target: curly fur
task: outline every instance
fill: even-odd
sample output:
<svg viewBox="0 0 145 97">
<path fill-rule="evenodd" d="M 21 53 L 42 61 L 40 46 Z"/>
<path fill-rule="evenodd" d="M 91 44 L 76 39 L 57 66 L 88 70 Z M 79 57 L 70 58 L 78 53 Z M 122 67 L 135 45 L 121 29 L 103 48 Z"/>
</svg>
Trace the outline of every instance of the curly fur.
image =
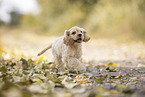
<svg viewBox="0 0 145 97">
<path fill-rule="evenodd" d="M 50 48 L 52 48 L 52 54 L 53 54 L 56 66 L 60 72 L 64 72 L 65 71 L 64 64 L 68 70 L 71 71 L 76 71 L 85 72 L 86 70 L 85 65 L 82 64 L 80 60 L 80 59 L 82 55 L 82 42 L 86 42 L 90 40 L 90 36 L 88 34 L 85 30 L 85 29 L 77 27 L 78 26 L 75 26 L 68 30 L 65 30 L 64 35 L 65 36 L 60 37 L 57 39 L 50 45 L 38 54 L 39 55 L 40 55 Z"/>
</svg>

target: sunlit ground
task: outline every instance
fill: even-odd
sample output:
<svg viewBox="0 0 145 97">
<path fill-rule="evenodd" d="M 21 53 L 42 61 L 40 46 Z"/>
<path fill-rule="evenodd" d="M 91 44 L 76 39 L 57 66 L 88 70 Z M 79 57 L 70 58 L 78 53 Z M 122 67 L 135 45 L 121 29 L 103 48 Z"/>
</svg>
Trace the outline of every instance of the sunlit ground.
<svg viewBox="0 0 145 97">
<path fill-rule="evenodd" d="M 129 42 L 120 41 L 122 40 L 117 41 L 109 39 L 104 39 L 98 38 L 100 39 L 92 39 L 88 42 L 87 43 L 83 43 L 83 61 L 85 62 L 89 62 L 93 61 L 93 62 L 109 60 L 128 60 L 141 59 L 145 59 L 145 43 L 140 41 L 136 42 L 135 41 Z M 13 58 L 19 59 L 22 57 L 36 59 L 38 59 L 37 54 L 39 52 L 49 45 L 51 43 L 58 37 L 54 36 L 47 36 L 39 35 L 34 33 L 30 33 L 30 31 L 12 30 L 4 30 L 1 34 L 2 47 L 4 52 L 3 51 L 2 56 L 6 59 Z M 51 50 L 48 50 L 45 54 L 41 55 L 43 56 L 45 60 L 52 61 L 53 61 L 53 57 L 51 53 Z"/>
<path fill-rule="evenodd" d="M 24 95 L 23 97 L 67 97 L 80 97 L 83 93 L 83 97 L 128 97 L 128 95 L 134 95 L 130 97 L 144 97 L 144 92 L 145 91 L 141 92 L 145 87 L 144 83 L 145 79 L 145 45 L 142 41 L 138 42 L 133 41 L 131 42 L 127 42 L 119 40 L 104 39 L 98 38 L 100 39 L 95 39 L 91 38 L 89 42 L 83 44 L 83 60 L 86 64 L 87 71 L 83 73 L 70 73 L 60 74 L 58 73 L 54 63 L 53 57 L 49 49 L 45 54 L 40 57 L 36 54 L 46 47 L 58 37 L 49 36 L 49 35 L 46 36 L 34 33 L 34 31 L 14 29 L 8 29 L 2 31 L 1 35 L 2 49 L 0 47 L 0 51 L 2 51 L 2 59 L 0 58 L 1 63 L 0 64 L 0 76 L 1 74 L 0 82 L 1 84 L 0 97 L 20 97 Z"/>
</svg>

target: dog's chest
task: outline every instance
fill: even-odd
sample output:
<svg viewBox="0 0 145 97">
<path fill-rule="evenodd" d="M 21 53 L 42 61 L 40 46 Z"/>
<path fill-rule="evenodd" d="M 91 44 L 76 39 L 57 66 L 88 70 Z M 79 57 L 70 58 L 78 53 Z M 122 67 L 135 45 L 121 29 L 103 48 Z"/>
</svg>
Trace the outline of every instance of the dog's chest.
<svg viewBox="0 0 145 97">
<path fill-rule="evenodd" d="M 80 58 L 82 54 L 82 51 L 80 47 L 68 47 L 66 52 L 69 57 L 71 57 Z"/>
</svg>

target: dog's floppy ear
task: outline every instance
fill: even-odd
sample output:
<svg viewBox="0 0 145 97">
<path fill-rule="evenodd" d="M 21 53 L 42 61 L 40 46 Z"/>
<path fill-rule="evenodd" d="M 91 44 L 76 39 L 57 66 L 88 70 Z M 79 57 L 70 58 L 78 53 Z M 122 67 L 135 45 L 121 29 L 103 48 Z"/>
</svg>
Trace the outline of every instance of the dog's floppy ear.
<svg viewBox="0 0 145 97">
<path fill-rule="evenodd" d="M 85 29 L 81 28 L 84 38 L 83 40 L 84 42 L 88 42 L 90 40 L 90 36 L 89 35 L 86 31 Z"/>
<path fill-rule="evenodd" d="M 69 30 L 65 30 L 64 35 L 65 36 L 70 36 L 70 31 Z"/>
<path fill-rule="evenodd" d="M 74 42 L 74 41 L 70 36 L 70 31 L 69 30 L 65 30 L 64 35 L 63 43 L 68 46 L 73 44 Z"/>
</svg>

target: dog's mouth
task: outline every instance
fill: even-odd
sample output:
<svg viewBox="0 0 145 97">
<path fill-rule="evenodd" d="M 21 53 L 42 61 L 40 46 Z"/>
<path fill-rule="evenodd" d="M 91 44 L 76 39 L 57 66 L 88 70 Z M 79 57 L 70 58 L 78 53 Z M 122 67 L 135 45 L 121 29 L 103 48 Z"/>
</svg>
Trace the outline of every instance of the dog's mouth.
<svg viewBox="0 0 145 97">
<path fill-rule="evenodd" d="M 81 43 L 82 42 L 82 38 L 78 38 L 77 40 L 74 40 L 74 42 Z"/>
</svg>

